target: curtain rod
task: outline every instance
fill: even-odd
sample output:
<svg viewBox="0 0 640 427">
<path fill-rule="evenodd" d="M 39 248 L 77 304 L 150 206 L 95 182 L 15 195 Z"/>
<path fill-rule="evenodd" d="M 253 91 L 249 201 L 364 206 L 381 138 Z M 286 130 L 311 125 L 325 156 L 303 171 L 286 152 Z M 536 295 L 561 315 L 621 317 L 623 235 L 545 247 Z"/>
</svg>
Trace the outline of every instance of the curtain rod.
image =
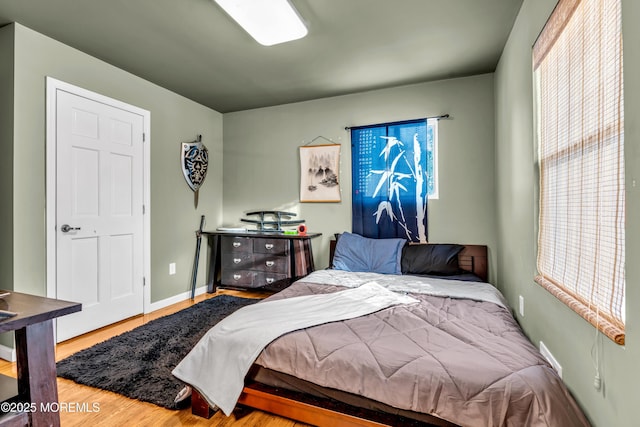
<svg viewBox="0 0 640 427">
<path fill-rule="evenodd" d="M 368 125 L 354 126 L 350 126 L 352 127 L 347 126 L 343 129 L 348 130 L 366 127 L 382 126 L 395 125 L 414 122 L 423 120 L 434 119 L 447 119 L 451 116 L 448 114 L 442 114 L 444 115 L 433 116 L 417 119 L 401 121 L 376 124 Z"/>
</svg>

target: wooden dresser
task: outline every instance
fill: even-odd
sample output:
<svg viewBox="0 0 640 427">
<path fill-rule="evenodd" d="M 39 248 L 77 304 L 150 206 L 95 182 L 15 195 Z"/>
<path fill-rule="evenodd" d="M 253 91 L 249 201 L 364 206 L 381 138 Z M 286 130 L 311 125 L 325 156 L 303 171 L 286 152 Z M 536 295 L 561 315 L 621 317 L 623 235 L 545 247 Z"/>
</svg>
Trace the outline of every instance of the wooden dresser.
<svg viewBox="0 0 640 427">
<path fill-rule="evenodd" d="M 314 270 L 314 265 L 311 244 L 311 239 L 320 236 L 322 233 L 310 233 L 304 236 L 286 234 L 274 232 L 227 232 L 219 231 L 211 232 L 203 231 L 202 235 L 207 237 L 209 260 L 208 258 L 207 276 L 208 292 L 215 292 L 217 287 L 222 287 L 236 289 L 258 289 L 272 292 L 276 292 L 288 286 L 296 280 L 308 274 Z"/>
</svg>

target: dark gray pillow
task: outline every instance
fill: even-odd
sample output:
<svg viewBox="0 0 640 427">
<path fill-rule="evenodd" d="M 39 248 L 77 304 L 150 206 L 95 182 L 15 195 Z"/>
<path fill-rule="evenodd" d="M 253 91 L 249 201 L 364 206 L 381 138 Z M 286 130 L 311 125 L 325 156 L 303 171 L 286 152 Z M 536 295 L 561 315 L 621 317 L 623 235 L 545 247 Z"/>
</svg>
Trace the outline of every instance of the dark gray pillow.
<svg viewBox="0 0 640 427">
<path fill-rule="evenodd" d="M 402 255 L 401 264 L 402 274 L 446 275 L 453 275 L 462 273 L 458 263 L 458 255 L 465 247 L 457 244 L 418 244 L 416 245 L 405 245 Z"/>
</svg>

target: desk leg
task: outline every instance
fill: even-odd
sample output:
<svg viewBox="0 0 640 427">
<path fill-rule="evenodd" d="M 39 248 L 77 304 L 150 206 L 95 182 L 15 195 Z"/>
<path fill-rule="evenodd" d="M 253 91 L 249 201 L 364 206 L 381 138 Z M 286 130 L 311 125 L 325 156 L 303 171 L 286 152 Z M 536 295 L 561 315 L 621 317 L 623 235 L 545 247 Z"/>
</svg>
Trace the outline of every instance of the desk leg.
<svg viewBox="0 0 640 427">
<path fill-rule="evenodd" d="M 298 279 L 298 273 L 299 269 L 298 260 L 298 256 L 299 252 L 294 239 L 289 239 L 290 266 L 291 272 L 291 278 L 290 283 Z"/>
<path fill-rule="evenodd" d="M 58 402 L 58 397 L 56 377 L 55 348 L 53 337 L 53 320 L 48 320 L 21 328 L 15 331 L 18 381 L 18 389 L 20 397 L 31 403 L 35 403 L 37 411 L 30 413 L 31 425 L 36 426 L 60 426 L 59 413 L 55 410 L 44 412 L 40 411 L 41 406 L 47 406 Z"/>
<path fill-rule="evenodd" d="M 207 262 L 207 292 L 212 293 L 216 292 L 216 283 L 218 279 L 218 275 L 220 270 L 220 236 L 208 234 L 207 237 L 207 253 L 208 257 Z"/>
<path fill-rule="evenodd" d="M 313 257 L 310 239 L 290 239 L 291 245 L 291 250 L 293 254 L 293 266 L 292 277 L 297 278 L 303 277 L 309 274 L 315 270 Z"/>
<path fill-rule="evenodd" d="M 305 259 L 306 274 L 309 274 L 315 270 L 314 260 L 313 256 L 311 243 L 311 239 L 305 239 L 303 242 L 303 248 Z"/>
</svg>

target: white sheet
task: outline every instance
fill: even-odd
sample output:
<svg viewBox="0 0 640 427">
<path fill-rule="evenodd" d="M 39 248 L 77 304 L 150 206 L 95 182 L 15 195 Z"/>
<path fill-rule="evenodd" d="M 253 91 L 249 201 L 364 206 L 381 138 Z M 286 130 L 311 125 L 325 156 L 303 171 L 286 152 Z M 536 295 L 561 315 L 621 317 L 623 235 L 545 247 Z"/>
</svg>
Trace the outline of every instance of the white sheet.
<svg viewBox="0 0 640 427">
<path fill-rule="evenodd" d="M 452 280 L 445 277 L 439 278 L 408 275 L 397 275 L 362 272 L 350 272 L 332 269 L 314 271 L 303 279 L 304 282 L 345 286 L 351 288 L 357 287 L 369 281 L 374 281 L 389 290 L 396 292 L 426 294 L 426 295 L 491 302 L 509 309 L 509 305 L 502 294 L 492 285 L 488 283 L 457 280 Z"/>
<path fill-rule="evenodd" d="M 328 294 L 303 296 L 273 301 L 267 301 L 242 308 L 220 322 L 207 332 L 191 351 L 172 372 L 174 376 L 198 390 L 211 406 L 218 406 L 227 416 L 232 412 L 242 391 L 245 377 L 252 364 L 266 345 L 283 334 L 308 327 L 330 322 L 349 319 L 369 314 L 394 305 L 418 303 L 414 298 L 389 291 L 375 282 L 367 282 L 356 288 Z"/>
</svg>

